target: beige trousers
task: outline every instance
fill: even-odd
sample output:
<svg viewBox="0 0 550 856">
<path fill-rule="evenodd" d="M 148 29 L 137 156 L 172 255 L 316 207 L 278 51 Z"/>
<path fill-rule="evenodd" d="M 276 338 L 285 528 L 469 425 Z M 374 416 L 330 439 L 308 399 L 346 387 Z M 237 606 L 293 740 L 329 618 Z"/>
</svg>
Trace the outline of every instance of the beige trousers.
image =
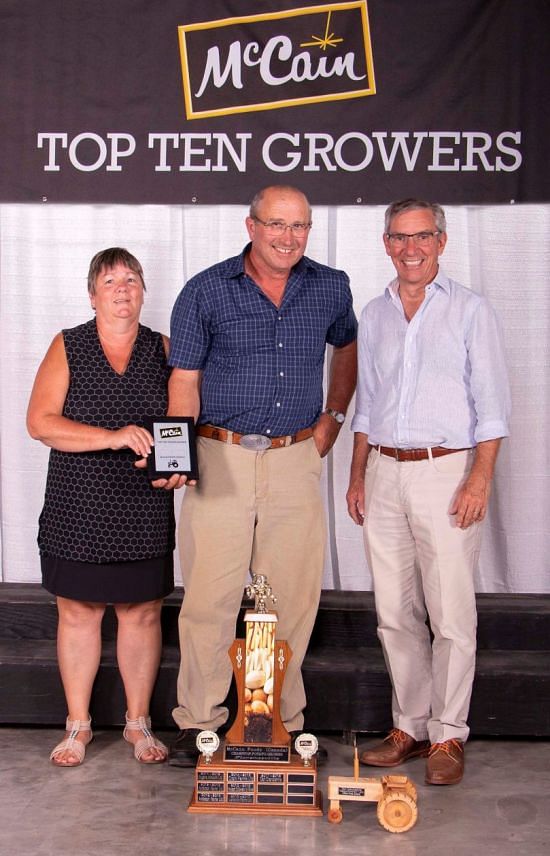
<svg viewBox="0 0 550 856">
<path fill-rule="evenodd" d="M 289 447 L 259 452 L 205 438 L 198 438 L 200 480 L 196 488 L 188 488 L 183 499 L 178 537 L 185 594 L 179 620 L 181 662 L 177 686 L 178 705 L 172 713 L 179 728 L 218 729 L 228 718 L 228 709 L 222 705 L 230 685 L 232 670 L 228 650 L 235 637 L 235 626 L 245 586 L 250 580 L 249 570 L 266 575 L 277 599 L 276 610 L 278 614 L 277 637 L 288 642 L 293 653 L 286 674 L 282 692 L 281 715 L 288 730 L 302 729 L 305 700 L 301 669 L 318 607 L 322 580 L 325 537 L 324 511 L 319 488 L 321 460 L 312 438 Z"/>
<path fill-rule="evenodd" d="M 465 741 L 468 736 L 467 718 L 474 675 L 477 619 L 473 578 L 479 552 L 481 528 L 477 523 L 465 530 L 459 529 L 449 511 L 455 493 L 471 468 L 474 452 L 466 451 L 418 462 L 398 462 L 372 449 L 367 462 L 364 535 L 367 557 L 373 574 L 379 634 L 392 684 L 393 725 L 419 740 L 428 739 L 433 743 L 455 738 Z M 426 609 L 434 639 L 432 643 L 426 621 Z"/>
</svg>

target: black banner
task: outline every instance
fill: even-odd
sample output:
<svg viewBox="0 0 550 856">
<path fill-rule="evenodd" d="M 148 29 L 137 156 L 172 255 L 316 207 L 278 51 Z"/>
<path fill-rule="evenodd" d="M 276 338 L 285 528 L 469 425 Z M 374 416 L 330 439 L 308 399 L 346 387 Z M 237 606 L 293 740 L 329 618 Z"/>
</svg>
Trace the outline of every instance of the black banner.
<svg viewBox="0 0 550 856">
<path fill-rule="evenodd" d="M 344 0 L 330 3 L 271 0 L 161 0 L 1 0 L 0 81 L 2 110 L 0 200 L 17 202 L 190 203 L 247 203 L 259 186 L 285 182 L 301 187 L 316 204 L 385 204 L 396 198 L 417 194 L 451 204 L 547 201 L 550 197 L 550 172 L 546 165 L 550 123 L 547 74 L 550 39 L 550 4 L 545 0 Z"/>
</svg>

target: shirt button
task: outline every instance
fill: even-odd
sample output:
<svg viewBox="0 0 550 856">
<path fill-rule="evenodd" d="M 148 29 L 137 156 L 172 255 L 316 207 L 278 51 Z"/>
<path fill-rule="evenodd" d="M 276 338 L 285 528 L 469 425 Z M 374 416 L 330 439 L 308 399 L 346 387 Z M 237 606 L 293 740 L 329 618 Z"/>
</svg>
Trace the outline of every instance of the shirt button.
<svg viewBox="0 0 550 856">
<path fill-rule="evenodd" d="M 267 429 L 266 432 L 266 434 L 270 434 L 271 433 L 271 429 Z"/>
<path fill-rule="evenodd" d="M 280 404 L 282 403 L 278 402 L 276 404 L 277 407 L 279 407 L 282 405 Z"/>
<path fill-rule="evenodd" d="M 283 343 L 281 342 L 278 343 L 279 348 L 282 348 L 283 347 Z"/>
<path fill-rule="evenodd" d="M 282 371 L 279 373 L 282 378 L 284 376 L 284 372 Z"/>
</svg>

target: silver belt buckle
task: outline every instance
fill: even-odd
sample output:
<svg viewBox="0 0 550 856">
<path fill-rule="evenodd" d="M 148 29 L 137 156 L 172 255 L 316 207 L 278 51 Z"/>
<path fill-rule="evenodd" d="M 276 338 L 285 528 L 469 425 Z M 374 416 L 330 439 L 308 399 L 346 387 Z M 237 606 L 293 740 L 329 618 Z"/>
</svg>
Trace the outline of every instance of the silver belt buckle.
<svg viewBox="0 0 550 856">
<path fill-rule="evenodd" d="M 239 445 L 248 450 L 255 451 L 262 451 L 271 448 L 272 443 L 270 438 L 264 435 L 256 434 L 246 434 L 241 437 Z"/>
</svg>

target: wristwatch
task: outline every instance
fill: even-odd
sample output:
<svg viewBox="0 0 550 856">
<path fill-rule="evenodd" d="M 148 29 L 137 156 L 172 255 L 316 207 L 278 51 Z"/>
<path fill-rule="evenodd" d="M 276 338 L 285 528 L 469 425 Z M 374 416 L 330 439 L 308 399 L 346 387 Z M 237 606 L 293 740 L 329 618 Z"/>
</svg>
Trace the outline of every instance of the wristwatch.
<svg viewBox="0 0 550 856">
<path fill-rule="evenodd" d="M 326 407 L 323 412 L 323 413 L 328 415 L 335 419 L 337 423 L 342 424 L 345 420 L 345 413 L 336 410 L 328 407 Z"/>
</svg>

